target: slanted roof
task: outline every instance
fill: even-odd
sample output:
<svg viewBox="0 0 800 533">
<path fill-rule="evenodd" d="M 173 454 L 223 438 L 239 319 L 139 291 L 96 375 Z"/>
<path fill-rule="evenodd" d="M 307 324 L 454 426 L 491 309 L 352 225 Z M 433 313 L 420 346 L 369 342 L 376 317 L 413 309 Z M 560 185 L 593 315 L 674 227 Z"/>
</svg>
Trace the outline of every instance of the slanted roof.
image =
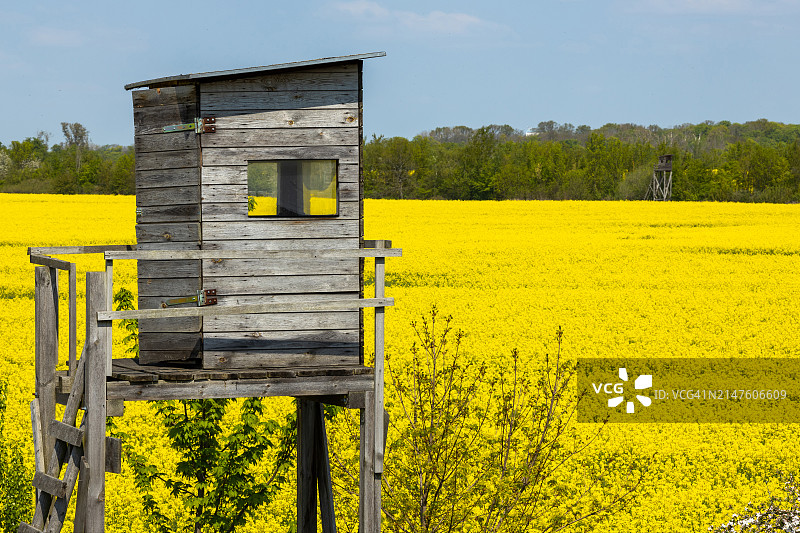
<svg viewBox="0 0 800 533">
<path fill-rule="evenodd" d="M 295 62 L 245 68 L 239 69 L 190 74 L 184 74 L 136 82 L 125 85 L 125 90 L 144 87 L 152 88 L 177 85 L 186 83 L 196 80 L 208 81 L 213 79 L 237 77 L 275 71 L 296 69 L 314 66 L 351 62 L 360 60 L 385 56 L 386 52 L 374 52 L 370 53 L 342 56 Z"/>
</svg>

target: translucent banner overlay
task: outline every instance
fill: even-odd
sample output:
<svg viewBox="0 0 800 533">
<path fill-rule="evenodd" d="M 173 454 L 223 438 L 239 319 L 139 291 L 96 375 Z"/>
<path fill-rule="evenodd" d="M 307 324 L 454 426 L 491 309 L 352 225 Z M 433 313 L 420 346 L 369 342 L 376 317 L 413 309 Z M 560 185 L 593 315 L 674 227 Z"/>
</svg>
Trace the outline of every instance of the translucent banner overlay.
<svg viewBox="0 0 800 533">
<path fill-rule="evenodd" d="M 578 422 L 642 423 L 800 423 L 800 359 L 682 358 L 661 359 L 587 358 L 577 360 Z"/>
</svg>

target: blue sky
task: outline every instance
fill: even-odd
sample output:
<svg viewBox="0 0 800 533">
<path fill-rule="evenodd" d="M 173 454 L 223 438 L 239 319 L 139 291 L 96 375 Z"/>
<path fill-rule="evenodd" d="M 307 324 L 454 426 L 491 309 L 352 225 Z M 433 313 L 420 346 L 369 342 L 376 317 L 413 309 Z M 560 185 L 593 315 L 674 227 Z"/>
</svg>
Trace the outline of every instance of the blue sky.
<svg viewBox="0 0 800 533">
<path fill-rule="evenodd" d="M 602 0 L 454 1 L 322 0 L 286 2 L 209 1 L 105 2 L 16 2 L 0 10 L 0 140 L 3 144 L 47 131 L 53 144 L 62 141 L 60 122 L 82 122 L 96 144 L 133 144 L 131 98 L 123 84 L 175 74 L 221 70 L 383 50 L 388 56 L 365 61 L 365 133 L 409 137 L 438 126 L 508 124 L 523 130 L 546 120 L 598 127 L 609 122 L 670 126 L 688 122 L 729 120 L 739 122 L 763 118 L 788 123 L 800 123 L 800 0 Z"/>
</svg>

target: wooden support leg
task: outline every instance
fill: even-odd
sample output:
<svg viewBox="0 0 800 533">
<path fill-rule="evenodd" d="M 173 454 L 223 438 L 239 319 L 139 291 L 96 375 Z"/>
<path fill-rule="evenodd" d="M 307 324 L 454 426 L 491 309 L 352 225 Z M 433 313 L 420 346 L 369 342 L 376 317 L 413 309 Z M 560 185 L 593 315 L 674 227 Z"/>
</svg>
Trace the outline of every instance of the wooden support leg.
<svg viewBox="0 0 800 533">
<path fill-rule="evenodd" d="M 381 474 L 375 472 L 375 447 L 376 423 L 374 394 L 368 391 L 365 396 L 365 407 L 360 410 L 360 443 L 359 496 L 359 533 L 379 533 L 381 526 Z"/>
<path fill-rule="evenodd" d="M 58 362 L 58 271 L 54 268 L 41 266 L 35 268 L 35 352 L 36 396 L 39 401 L 41 426 L 40 431 L 44 450 L 52 450 L 55 444 L 55 439 L 49 435 L 49 423 L 55 419 L 55 401 L 56 384 L 55 369 Z M 45 453 L 45 471 L 49 465 L 49 455 Z"/>
<path fill-rule="evenodd" d="M 321 517 L 322 533 L 336 533 L 335 513 L 333 497 L 327 434 L 325 426 L 324 405 L 318 402 L 313 402 L 315 412 L 316 430 L 316 437 L 315 458 Z"/>
<path fill-rule="evenodd" d="M 85 529 L 94 533 L 104 532 L 105 492 L 106 399 L 107 339 L 110 334 L 110 322 L 98 322 L 96 318 L 98 311 L 107 310 L 106 291 L 106 274 L 102 272 L 87 272 L 87 333 L 85 402 L 86 408 L 86 427 L 85 450 L 89 471 L 87 490 L 85 521 Z"/>
<path fill-rule="evenodd" d="M 312 401 L 298 398 L 297 403 L 297 533 L 316 533 L 317 508 L 316 474 L 314 456 L 315 427 L 316 423 Z"/>
</svg>

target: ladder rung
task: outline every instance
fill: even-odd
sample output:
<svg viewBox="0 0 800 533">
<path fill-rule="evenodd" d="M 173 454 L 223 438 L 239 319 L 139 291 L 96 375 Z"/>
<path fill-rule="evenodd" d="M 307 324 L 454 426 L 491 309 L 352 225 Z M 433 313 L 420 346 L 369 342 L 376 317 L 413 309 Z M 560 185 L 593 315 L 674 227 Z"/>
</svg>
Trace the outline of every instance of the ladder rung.
<svg viewBox="0 0 800 533">
<path fill-rule="evenodd" d="M 82 429 L 66 424 L 58 420 L 52 420 L 49 428 L 51 435 L 60 440 L 74 446 L 82 446 L 84 433 Z"/>
<path fill-rule="evenodd" d="M 18 528 L 17 533 L 43 533 L 42 531 L 24 522 L 21 522 Z"/>
<path fill-rule="evenodd" d="M 50 476 L 43 472 L 36 472 L 33 481 L 33 486 L 40 490 L 58 498 L 63 498 L 66 494 L 67 486 L 66 482 L 58 478 Z"/>
</svg>

